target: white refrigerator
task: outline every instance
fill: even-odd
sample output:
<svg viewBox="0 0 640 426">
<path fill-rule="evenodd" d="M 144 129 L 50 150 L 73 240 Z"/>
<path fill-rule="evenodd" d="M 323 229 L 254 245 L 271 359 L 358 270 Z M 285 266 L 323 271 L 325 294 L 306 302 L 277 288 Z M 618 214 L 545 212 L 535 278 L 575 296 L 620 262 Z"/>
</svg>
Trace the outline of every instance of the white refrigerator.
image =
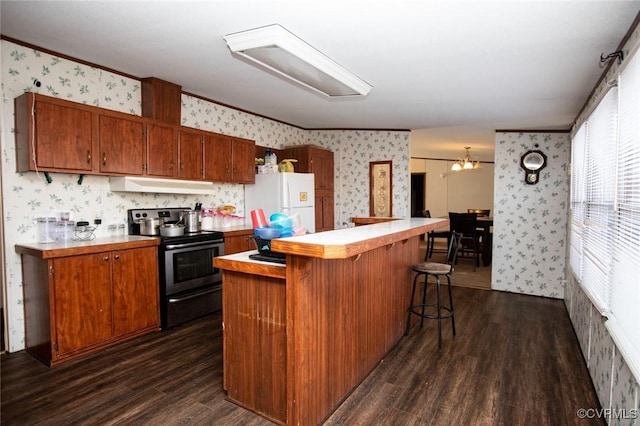
<svg viewBox="0 0 640 426">
<path fill-rule="evenodd" d="M 255 209 L 263 209 L 267 220 L 274 213 L 284 213 L 288 215 L 299 213 L 302 225 L 311 233 L 315 232 L 315 210 L 314 173 L 273 173 L 269 174 L 255 174 L 255 184 L 245 184 L 245 216 L 250 218 L 250 212 Z"/>
</svg>

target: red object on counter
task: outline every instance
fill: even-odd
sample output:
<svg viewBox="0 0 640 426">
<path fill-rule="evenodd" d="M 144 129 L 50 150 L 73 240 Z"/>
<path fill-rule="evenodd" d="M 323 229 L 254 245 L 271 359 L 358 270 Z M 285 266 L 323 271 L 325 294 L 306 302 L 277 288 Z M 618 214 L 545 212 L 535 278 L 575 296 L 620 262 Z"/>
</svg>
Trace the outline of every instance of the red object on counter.
<svg viewBox="0 0 640 426">
<path fill-rule="evenodd" d="M 251 215 L 252 223 L 254 229 L 260 228 L 268 226 L 268 223 L 264 212 L 263 209 L 256 209 L 251 211 Z"/>
</svg>

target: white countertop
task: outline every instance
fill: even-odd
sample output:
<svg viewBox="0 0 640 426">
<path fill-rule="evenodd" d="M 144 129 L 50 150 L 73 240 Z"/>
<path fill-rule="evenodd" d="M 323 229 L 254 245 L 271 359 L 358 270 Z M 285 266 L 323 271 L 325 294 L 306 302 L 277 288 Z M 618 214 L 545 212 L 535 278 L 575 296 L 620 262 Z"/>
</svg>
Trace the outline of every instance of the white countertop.
<svg viewBox="0 0 640 426">
<path fill-rule="evenodd" d="M 274 252 L 279 252 L 312 257 L 329 258 L 343 258 L 389 244 L 402 239 L 406 239 L 427 232 L 432 229 L 448 226 L 448 219 L 430 218 L 410 218 L 349 228 L 275 239 L 272 242 L 271 247 Z M 244 259 L 245 262 L 258 262 L 253 260 Z"/>
<path fill-rule="evenodd" d="M 408 230 L 421 226 L 438 223 L 444 220 L 440 218 L 411 218 L 409 219 L 401 219 L 379 223 L 348 228 L 290 237 L 279 239 L 277 240 L 292 240 L 300 243 L 315 244 L 327 246 L 348 245 Z M 448 223 L 448 218 L 444 221 Z M 442 226 L 448 225 L 446 223 Z"/>
<path fill-rule="evenodd" d="M 249 258 L 249 255 L 254 254 L 258 254 L 258 250 L 252 250 L 223 256 L 226 260 L 259 264 L 267 265 L 271 266 L 282 267 L 284 268 L 286 265 L 281 263 L 273 262 L 267 262 L 253 259 Z"/>
<path fill-rule="evenodd" d="M 82 240 L 62 241 L 58 241 L 50 243 L 41 243 L 35 242 L 17 243 L 17 245 L 30 248 L 37 250 L 57 250 L 70 248 L 89 247 L 104 245 L 132 242 L 157 239 L 157 237 L 140 236 L 130 235 L 126 235 L 124 236 L 117 236 L 113 237 L 111 236 L 97 237 L 92 240 Z"/>
</svg>

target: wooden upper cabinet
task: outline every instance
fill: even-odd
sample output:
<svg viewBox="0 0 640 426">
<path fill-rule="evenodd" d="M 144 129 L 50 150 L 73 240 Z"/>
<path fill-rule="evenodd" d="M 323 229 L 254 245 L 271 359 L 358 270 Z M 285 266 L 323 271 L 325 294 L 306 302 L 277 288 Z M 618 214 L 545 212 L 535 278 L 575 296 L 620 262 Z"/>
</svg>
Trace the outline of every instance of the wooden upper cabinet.
<svg viewBox="0 0 640 426">
<path fill-rule="evenodd" d="M 232 178 L 232 141 L 230 137 L 225 135 L 208 133 L 205 137 L 204 146 L 204 180 L 211 181 L 215 181 L 230 182 Z"/>
<path fill-rule="evenodd" d="M 38 171 L 106 175 L 125 175 L 241 183 L 255 183 L 254 159 L 256 155 L 255 141 L 213 133 L 169 123 L 179 116 L 181 87 L 169 84 L 158 84 L 158 79 L 150 79 L 146 95 L 145 117 L 136 116 L 29 92 L 15 98 L 16 172 Z M 155 102 L 168 92 L 169 102 Z M 171 112 L 162 112 L 170 106 L 179 105 Z"/>
<path fill-rule="evenodd" d="M 142 116 L 173 125 L 180 125 L 181 117 L 181 100 L 182 90 L 181 86 L 156 78 L 155 77 L 141 79 L 142 99 Z"/>
<path fill-rule="evenodd" d="M 210 181 L 218 181 L 240 183 L 255 183 L 255 142 L 251 140 L 218 134 L 209 133 L 205 135 L 204 168 L 204 179 Z"/>
<path fill-rule="evenodd" d="M 239 183 L 255 183 L 255 142 L 251 140 L 234 137 L 232 139 L 232 181 Z"/>
<path fill-rule="evenodd" d="M 193 180 L 203 180 L 203 143 L 204 133 L 199 131 L 191 131 L 181 127 L 178 138 L 179 142 L 178 146 L 179 166 L 178 177 L 182 179 Z"/>
<path fill-rule="evenodd" d="M 333 190 L 334 186 L 334 167 L 333 152 L 321 149 L 317 149 L 311 157 L 311 172 L 315 174 L 318 184 L 319 189 Z"/>
<path fill-rule="evenodd" d="M 294 166 L 297 172 L 314 173 L 315 179 L 315 186 L 316 190 L 333 190 L 334 186 L 334 160 L 332 151 L 313 145 L 301 145 L 284 148 L 282 151 L 282 159 L 289 158 L 299 160 Z"/>
<path fill-rule="evenodd" d="M 140 120 L 122 115 L 113 115 L 99 114 L 99 135 L 100 173 L 105 174 L 143 175 L 145 147 L 144 123 Z"/>
<path fill-rule="evenodd" d="M 37 169 L 43 171 L 55 171 L 88 173 L 93 169 L 94 153 L 94 124 L 92 110 L 80 104 L 39 95 L 32 93 L 26 93 L 15 99 L 16 163 L 18 172 L 32 171 Z"/>
<path fill-rule="evenodd" d="M 146 149 L 147 153 L 146 170 L 146 174 L 149 176 L 175 178 L 178 174 L 178 132 L 176 128 L 172 126 L 168 126 L 152 123 L 147 123 L 146 128 Z"/>
</svg>

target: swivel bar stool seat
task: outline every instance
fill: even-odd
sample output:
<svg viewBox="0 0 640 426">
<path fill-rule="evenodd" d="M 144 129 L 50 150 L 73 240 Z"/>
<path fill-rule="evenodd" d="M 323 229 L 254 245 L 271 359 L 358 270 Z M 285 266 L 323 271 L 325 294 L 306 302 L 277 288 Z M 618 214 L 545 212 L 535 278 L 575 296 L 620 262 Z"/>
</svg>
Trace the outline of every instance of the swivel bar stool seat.
<svg viewBox="0 0 640 426">
<path fill-rule="evenodd" d="M 453 335 L 455 336 L 455 324 L 451 282 L 451 278 L 462 238 L 462 233 L 452 232 L 449 244 L 446 263 L 423 262 L 412 266 L 412 269 L 416 274 L 413 281 L 411 304 L 408 311 L 406 330 L 405 335 L 409 334 L 411 327 L 411 321 L 412 315 L 417 315 L 420 319 L 420 327 L 422 327 L 425 318 L 438 320 L 438 347 L 442 348 L 442 337 L 441 324 L 443 319 L 451 318 Z M 434 277 L 436 282 L 436 299 L 434 303 L 427 303 L 427 290 L 428 278 L 430 275 Z M 448 287 L 448 294 L 449 302 L 448 306 L 443 306 L 441 302 L 441 288 L 440 277 L 447 277 Z M 424 282 L 421 303 L 414 303 L 419 276 L 424 276 Z M 426 308 L 435 308 L 435 314 L 426 312 Z"/>
</svg>

